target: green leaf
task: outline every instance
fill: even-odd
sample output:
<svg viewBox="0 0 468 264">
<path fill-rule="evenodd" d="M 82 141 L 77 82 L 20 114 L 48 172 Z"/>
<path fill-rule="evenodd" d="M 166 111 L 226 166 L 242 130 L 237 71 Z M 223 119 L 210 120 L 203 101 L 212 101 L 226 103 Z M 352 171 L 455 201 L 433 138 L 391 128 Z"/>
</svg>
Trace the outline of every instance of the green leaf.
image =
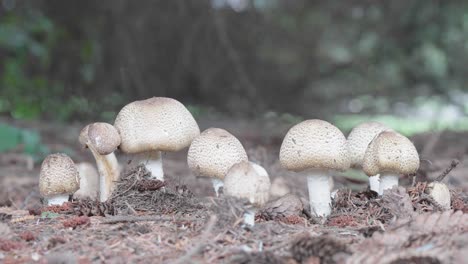
<svg viewBox="0 0 468 264">
<path fill-rule="evenodd" d="M 17 128 L 3 124 L 0 124 L 0 152 L 4 152 L 14 148 L 20 144 L 21 140 L 21 130 Z"/>
<path fill-rule="evenodd" d="M 22 143 L 24 144 L 24 152 L 32 155 L 33 154 L 37 153 L 39 151 L 40 143 L 40 135 L 36 132 L 27 130 L 23 130 L 21 134 Z"/>
</svg>

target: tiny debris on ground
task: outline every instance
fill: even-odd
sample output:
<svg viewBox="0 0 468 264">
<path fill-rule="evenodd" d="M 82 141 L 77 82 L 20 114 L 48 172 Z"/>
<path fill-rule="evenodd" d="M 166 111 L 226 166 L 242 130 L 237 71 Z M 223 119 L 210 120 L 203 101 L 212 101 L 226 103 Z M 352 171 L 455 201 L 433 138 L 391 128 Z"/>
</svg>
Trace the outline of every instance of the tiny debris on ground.
<svg viewBox="0 0 468 264">
<path fill-rule="evenodd" d="M 165 156 L 165 182 L 152 179 L 144 166 L 126 167 L 110 199 L 103 203 L 87 199 L 73 200 L 61 206 L 43 206 L 37 188 L 37 165 L 27 176 L 17 177 L 16 168 L 4 178 L 0 178 L 0 207 L 0 222 L 0 263 L 67 263 L 71 260 L 81 263 L 256 263 L 434 263 L 461 263 L 466 259 L 468 250 L 468 202 L 466 176 L 468 170 L 461 155 L 457 166 L 447 145 L 435 146 L 437 150 L 447 150 L 443 160 L 429 152 L 431 161 L 425 163 L 414 179 L 410 176 L 402 178 L 400 187 L 389 190 L 382 196 L 366 189 L 365 181 L 351 182 L 334 174 L 335 184 L 339 189 L 334 197 L 332 214 L 326 219 L 314 217 L 310 214 L 305 179 L 284 170 L 278 162 L 277 153 L 282 137 L 266 145 L 260 145 L 256 142 L 248 142 L 250 157 L 265 167 L 272 179 L 281 178 L 286 181 L 286 191 L 257 210 L 254 227 L 243 224 L 244 213 L 254 208 L 247 201 L 223 196 L 215 197 L 210 182 L 199 179 L 191 175 L 186 164 L 186 153 Z M 426 186 L 431 182 L 443 178 L 451 193 L 451 210 L 446 211 L 429 197 Z M 458 136 L 453 138 L 459 145 L 463 143 Z"/>
</svg>

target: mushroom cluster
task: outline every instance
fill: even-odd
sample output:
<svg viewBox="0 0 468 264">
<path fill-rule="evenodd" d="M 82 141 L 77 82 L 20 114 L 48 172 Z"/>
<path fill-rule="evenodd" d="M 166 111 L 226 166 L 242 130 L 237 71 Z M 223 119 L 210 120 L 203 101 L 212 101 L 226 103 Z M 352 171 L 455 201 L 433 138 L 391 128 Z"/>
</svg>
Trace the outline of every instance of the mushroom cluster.
<svg viewBox="0 0 468 264">
<path fill-rule="evenodd" d="M 209 128 L 196 137 L 190 145 L 187 158 L 188 166 L 195 176 L 202 177 L 206 177 L 211 179 L 216 196 L 219 196 L 219 189 L 223 187 L 223 181 L 229 169 L 234 165 L 240 162 L 248 160 L 246 151 L 239 140 L 226 130 L 219 128 Z"/>
<path fill-rule="evenodd" d="M 382 132 L 390 129 L 384 125 L 378 122 L 365 122 L 360 124 L 353 128 L 348 136 L 347 141 L 348 151 L 350 158 L 350 167 L 358 169 L 362 169 L 365 154 L 368 147 L 371 142 L 378 134 Z M 369 176 L 369 186 L 371 191 L 379 192 L 379 183 L 380 179 L 378 174 Z"/>
<path fill-rule="evenodd" d="M 420 165 L 418 152 L 412 142 L 407 138 L 393 131 L 384 131 L 374 138 L 369 145 L 365 153 L 363 163 L 363 171 L 369 176 L 380 174 L 379 194 L 383 194 L 384 191 L 398 185 L 398 182 L 400 175 L 406 175 L 416 173 Z"/>
<path fill-rule="evenodd" d="M 164 177 L 162 158 L 162 152 L 170 152 L 182 150 L 190 145 L 194 138 L 200 134 L 198 124 L 184 105 L 175 99 L 163 97 L 154 97 L 145 100 L 137 101 L 128 104 L 119 112 L 113 125 L 101 122 L 89 124 L 82 129 L 79 136 L 79 142 L 85 148 L 89 149 L 95 159 L 98 170 L 97 176 L 93 167 L 85 166 L 80 166 L 78 170 L 71 159 L 63 154 L 53 154 L 45 159 L 41 169 L 40 182 L 41 194 L 49 200 L 49 204 L 61 204 L 69 198 L 67 197 L 77 191 L 77 197 L 94 199 L 98 196 L 101 203 L 107 201 L 111 196 L 115 186 L 115 182 L 119 180 L 120 167 L 114 152 L 118 149 L 124 153 L 135 155 L 146 162 L 146 168 L 150 171 L 153 178 L 163 181 Z M 63 187 L 63 179 L 66 175 L 68 179 L 76 179 L 76 185 L 69 184 L 67 188 Z M 68 172 L 63 168 L 66 164 Z M 56 162 L 60 160 L 65 163 Z"/>
<path fill-rule="evenodd" d="M 81 198 L 89 197 L 104 202 L 111 197 L 120 174 L 120 168 L 115 152 L 118 150 L 144 162 L 153 179 L 163 181 L 164 175 L 162 156 L 164 152 L 176 152 L 188 147 L 187 164 L 193 176 L 210 178 L 216 197 L 222 194 L 247 200 L 251 205 L 244 215 L 245 225 L 253 226 L 255 221 L 255 210 L 267 203 L 274 188 L 278 189 L 279 181 L 275 181 L 273 188 L 268 173 L 261 165 L 251 162 L 243 145 L 234 135 L 222 128 L 208 128 L 201 133 L 197 122 L 184 105 L 175 99 L 163 97 L 155 97 L 144 100 L 136 101 L 125 105 L 118 114 L 113 125 L 101 122 L 91 123 L 82 129 L 79 136 L 79 141 L 83 147 L 88 148 L 95 159 L 98 171 L 88 164 L 77 166 L 66 154 L 51 154 L 42 163 L 39 186 L 42 196 L 47 199 L 48 204 L 62 204 L 77 190 L 76 197 Z M 327 121 L 310 118 L 291 127 L 284 137 L 279 152 L 279 161 L 283 168 L 305 176 L 307 184 L 311 212 L 318 217 L 327 217 L 332 213 L 331 182 L 333 176 L 350 168 L 362 169 L 369 177 L 370 189 L 382 195 L 389 189 L 398 185 L 399 176 L 415 173 L 419 167 L 419 156 L 417 150 L 409 139 L 388 127 L 377 122 L 365 122 L 353 128 L 347 138 L 337 127 Z M 441 183 L 435 182 L 428 185 L 427 191 L 444 209 L 450 209 L 450 194 L 447 187 Z M 288 193 L 287 188 L 282 188 L 281 193 Z M 275 178 L 285 180 L 284 176 Z"/>
</svg>

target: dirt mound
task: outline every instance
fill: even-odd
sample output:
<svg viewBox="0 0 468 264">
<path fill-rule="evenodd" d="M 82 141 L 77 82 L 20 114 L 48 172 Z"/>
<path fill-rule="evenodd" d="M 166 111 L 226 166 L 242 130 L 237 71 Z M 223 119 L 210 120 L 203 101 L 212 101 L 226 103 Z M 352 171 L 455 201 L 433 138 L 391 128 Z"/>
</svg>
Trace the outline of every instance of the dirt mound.
<svg viewBox="0 0 468 264">
<path fill-rule="evenodd" d="M 165 183 L 150 177 L 150 173 L 143 164 L 133 168 L 123 175 L 117 184 L 114 192 L 109 201 L 117 212 L 114 214 L 129 214 L 135 211 L 149 211 L 155 214 L 192 214 L 200 210 L 204 207 L 200 202 L 186 186 L 166 186 Z"/>
<path fill-rule="evenodd" d="M 366 191 L 352 194 L 351 190 L 342 189 L 337 192 L 333 203 L 333 211 L 327 222 L 329 226 L 345 227 L 346 226 L 355 226 L 360 227 L 384 224 L 389 224 L 392 220 L 401 219 L 409 219 L 426 212 L 444 212 L 444 208 L 439 205 L 431 196 L 427 194 L 426 188 L 428 184 L 427 182 L 419 182 L 412 186 L 406 189 L 400 186 L 386 191 L 384 195 L 379 197 L 373 191 Z M 467 207 L 465 198 L 461 192 L 451 189 L 452 197 L 452 208 L 466 213 Z"/>
</svg>

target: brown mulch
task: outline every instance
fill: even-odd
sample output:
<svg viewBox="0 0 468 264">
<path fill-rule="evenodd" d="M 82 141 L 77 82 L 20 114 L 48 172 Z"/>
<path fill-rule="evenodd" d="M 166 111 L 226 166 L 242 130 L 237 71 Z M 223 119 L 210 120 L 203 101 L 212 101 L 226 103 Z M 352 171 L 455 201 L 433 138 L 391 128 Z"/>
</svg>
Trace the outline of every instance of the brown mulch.
<svg viewBox="0 0 468 264">
<path fill-rule="evenodd" d="M 312 236 L 307 233 L 297 239 L 293 242 L 290 249 L 292 257 L 299 263 L 305 263 L 311 258 L 318 258 L 320 263 L 326 264 L 343 263 L 345 259 L 351 255 L 351 252 L 344 243 L 333 237 L 328 235 L 316 236 Z"/>
<path fill-rule="evenodd" d="M 140 165 L 131 169 L 125 173 L 116 185 L 116 189 L 108 202 L 116 210 L 115 214 L 128 214 L 134 211 L 147 211 L 156 214 L 187 214 L 199 212 L 203 207 L 198 198 L 194 197 L 193 193 L 184 186 L 166 186 L 166 184 L 158 180 L 150 178 L 150 172 L 146 170 L 145 165 Z"/>
</svg>

